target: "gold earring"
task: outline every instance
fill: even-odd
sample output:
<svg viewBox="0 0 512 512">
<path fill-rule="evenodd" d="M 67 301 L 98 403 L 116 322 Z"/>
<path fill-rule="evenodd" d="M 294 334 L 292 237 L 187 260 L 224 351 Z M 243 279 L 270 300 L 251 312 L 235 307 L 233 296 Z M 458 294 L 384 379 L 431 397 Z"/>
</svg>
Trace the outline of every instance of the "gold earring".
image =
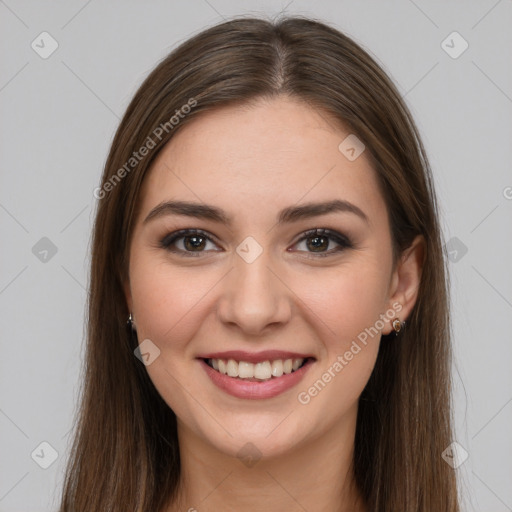
<svg viewBox="0 0 512 512">
<path fill-rule="evenodd" d="M 400 331 L 401 333 L 402 328 L 405 327 L 405 321 L 403 322 L 400 321 L 399 318 L 395 318 L 392 322 L 392 326 L 395 332 L 396 337 Z"/>
<path fill-rule="evenodd" d="M 127 322 L 128 325 L 134 330 L 135 330 L 135 326 L 134 325 L 132 313 L 130 312 Z"/>
</svg>

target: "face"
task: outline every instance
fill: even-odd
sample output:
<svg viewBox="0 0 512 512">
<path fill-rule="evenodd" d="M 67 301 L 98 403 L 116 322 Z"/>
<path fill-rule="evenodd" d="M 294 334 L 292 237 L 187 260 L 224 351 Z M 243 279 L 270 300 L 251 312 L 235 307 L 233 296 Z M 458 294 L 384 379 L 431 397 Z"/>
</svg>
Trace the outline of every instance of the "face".
<svg viewBox="0 0 512 512">
<path fill-rule="evenodd" d="M 353 161 L 337 147 L 351 133 L 302 102 L 283 97 L 243 107 L 226 107 L 204 114 L 178 132 L 157 158 L 144 183 L 130 250 L 129 282 L 125 291 L 140 342 L 151 348 L 146 370 L 159 393 L 177 415 L 180 439 L 188 435 L 225 454 L 234 456 L 250 441 L 265 456 L 278 455 L 355 422 L 357 401 L 375 365 L 381 333 L 388 333 L 400 307 L 397 301 L 387 209 L 365 151 Z M 179 208 L 169 202 L 191 203 Z"/>
</svg>

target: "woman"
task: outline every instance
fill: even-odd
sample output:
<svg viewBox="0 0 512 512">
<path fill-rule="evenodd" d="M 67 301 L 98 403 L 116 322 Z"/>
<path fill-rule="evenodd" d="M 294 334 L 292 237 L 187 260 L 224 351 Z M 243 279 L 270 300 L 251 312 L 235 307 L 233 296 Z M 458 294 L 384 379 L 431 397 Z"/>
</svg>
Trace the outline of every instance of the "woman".
<svg viewBox="0 0 512 512">
<path fill-rule="evenodd" d="M 157 66 L 137 91 L 118 129 L 103 174 L 93 239 L 85 378 L 74 442 L 60 511 L 177 511 L 258 510 L 458 512 L 455 472 L 440 456 L 451 442 L 449 305 L 447 277 L 431 171 L 417 129 L 397 90 L 378 64 L 350 38 L 321 22 L 293 17 L 277 22 L 248 18 L 231 20 L 204 31 L 183 43 Z"/>
</svg>

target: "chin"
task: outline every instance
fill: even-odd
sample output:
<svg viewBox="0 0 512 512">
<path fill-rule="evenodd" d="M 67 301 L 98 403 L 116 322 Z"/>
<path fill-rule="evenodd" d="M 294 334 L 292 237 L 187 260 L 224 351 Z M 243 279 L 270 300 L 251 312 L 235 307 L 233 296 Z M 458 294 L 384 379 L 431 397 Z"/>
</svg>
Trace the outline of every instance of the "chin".
<svg viewBox="0 0 512 512">
<path fill-rule="evenodd" d="M 228 456 L 243 459 L 247 457 L 251 459 L 265 459 L 279 457 L 293 450 L 307 437 L 303 423 L 285 413 L 280 415 L 270 414 L 263 417 L 258 413 L 258 419 L 254 419 L 254 414 L 244 416 L 230 422 L 223 423 L 224 430 L 219 424 L 213 429 L 210 421 L 200 434 L 212 447 Z"/>
</svg>

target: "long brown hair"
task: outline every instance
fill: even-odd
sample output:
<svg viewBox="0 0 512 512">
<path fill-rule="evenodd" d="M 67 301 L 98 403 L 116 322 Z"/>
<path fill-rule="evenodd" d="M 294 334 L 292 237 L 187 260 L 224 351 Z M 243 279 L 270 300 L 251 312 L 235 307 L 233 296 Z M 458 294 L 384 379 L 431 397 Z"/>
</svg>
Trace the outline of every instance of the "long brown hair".
<svg viewBox="0 0 512 512">
<path fill-rule="evenodd" d="M 383 336 L 375 368 L 360 398 L 353 465 L 357 483 L 372 512 L 455 512 L 459 510 L 455 473 L 440 455 L 451 442 L 451 357 L 447 269 L 430 166 L 416 126 L 396 87 L 375 60 L 349 37 L 320 21 L 290 16 L 276 21 L 256 18 L 236 18 L 207 29 L 184 42 L 157 65 L 137 91 L 118 128 L 103 172 L 101 187 L 95 191 L 98 203 L 93 239 L 87 324 L 88 332 L 80 402 L 60 511 L 156 512 L 176 496 L 180 474 L 180 465 L 175 414 L 156 391 L 145 369 L 133 353 L 137 343 L 126 324 L 128 313 L 123 287 L 128 277 L 129 244 L 137 209 L 140 186 L 155 157 L 174 134 L 203 112 L 222 106 L 285 94 L 306 101 L 312 106 L 337 118 L 365 144 L 373 163 L 389 213 L 395 263 L 417 234 L 425 236 L 426 251 L 418 298 L 400 337 Z M 144 157 L 133 157 L 144 146 L 149 148 Z"/>
</svg>

